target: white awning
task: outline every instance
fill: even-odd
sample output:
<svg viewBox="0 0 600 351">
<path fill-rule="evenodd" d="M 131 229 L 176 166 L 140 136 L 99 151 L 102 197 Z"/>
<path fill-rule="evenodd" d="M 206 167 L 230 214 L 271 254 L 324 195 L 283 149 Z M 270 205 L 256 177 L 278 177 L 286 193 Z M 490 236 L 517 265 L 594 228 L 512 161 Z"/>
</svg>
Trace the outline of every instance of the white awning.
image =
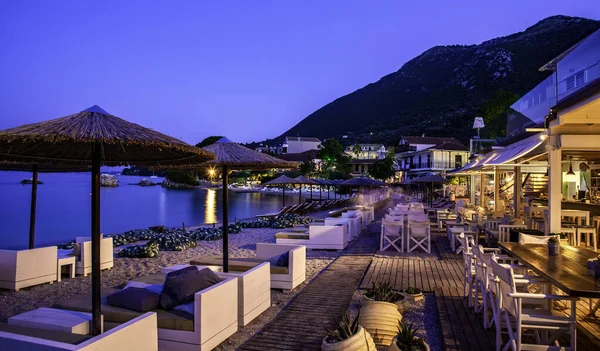
<svg viewBox="0 0 600 351">
<path fill-rule="evenodd" d="M 501 166 L 501 165 L 513 163 L 521 158 L 534 156 L 534 153 L 541 153 L 541 151 L 538 147 L 544 142 L 537 134 L 507 146 L 501 149 L 492 151 L 484 162 L 484 166 Z"/>
</svg>

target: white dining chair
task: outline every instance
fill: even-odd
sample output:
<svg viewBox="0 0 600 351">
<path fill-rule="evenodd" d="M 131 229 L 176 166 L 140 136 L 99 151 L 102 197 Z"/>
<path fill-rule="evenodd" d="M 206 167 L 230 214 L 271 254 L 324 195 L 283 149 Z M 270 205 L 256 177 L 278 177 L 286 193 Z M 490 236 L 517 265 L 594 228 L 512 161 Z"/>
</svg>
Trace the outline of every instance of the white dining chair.
<svg viewBox="0 0 600 351">
<path fill-rule="evenodd" d="M 389 248 L 392 247 L 397 251 L 401 253 L 404 247 L 403 232 L 403 221 L 398 221 L 388 220 L 384 218 L 382 221 L 381 233 L 380 242 L 380 251 L 384 251 Z"/>
<path fill-rule="evenodd" d="M 407 230 L 407 252 L 411 252 L 418 248 L 422 248 L 425 252 L 430 253 L 431 251 L 431 244 L 430 221 L 410 221 L 409 219 Z"/>
<path fill-rule="evenodd" d="M 539 293 L 519 292 L 516 285 L 535 283 L 535 278 L 521 278 L 515 275 L 512 267 L 504 265 L 492 259 L 491 264 L 495 280 L 499 310 L 496 316 L 496 349 L 505 351 L 510 349 L 514 351 L 527 350 L 555 350 L 574 351 L 576 347 L 576 307 L 577 297 Z M 552 309 L 555 300 L 564 300 L 570 302 L 570 313 L 559 312 Z M 522 337 L 525 330 L 533 334 L 532 344 L 525 343 Z M 523 305 L 529 301 L 550 302 L 545 304 L 541 303 L 534 308 L 527 308 Z M 569 346 L 559 345 L 559 338 L 568 334 Z M 502 329 L 507 331 L 508 341 L 502 349 Z M 547 309 L 540 306 L 550 306 Z"/>
</svg>

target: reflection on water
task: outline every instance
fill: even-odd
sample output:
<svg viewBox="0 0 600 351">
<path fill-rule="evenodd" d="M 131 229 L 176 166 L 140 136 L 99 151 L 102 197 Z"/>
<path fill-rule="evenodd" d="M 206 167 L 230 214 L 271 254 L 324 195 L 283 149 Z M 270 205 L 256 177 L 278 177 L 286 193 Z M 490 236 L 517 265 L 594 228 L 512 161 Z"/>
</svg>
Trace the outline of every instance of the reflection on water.
<svg viewBox="0 0 600 351">
<path fill-rule="evenodd" d="M 192 226 L 222 221 L 222 189 L 205 189 L 183 190 L 166 189 L 160 186 L 148 187 L 129 185 L 140 181 L 143 177 L 129 176 L 117 176 L 121 185 L 115 188 L 101 188 L 101 232 L 105 234 L 121 233 L 127 230 L 159 225 L 170 227 Z M 35 239 L 35 246 L 40 246 L 68 242 L 79 236 L 89 236 L 91 217 L 91 204 L 89 195 L 91 187 L 91 178 L 89 173 L 56 173 L 48 174 L 42 173 L 39 178 L 45 183 L 38 187 Z M 0 249 L 18 249 L 27 247 L 28 239 L 31 186 L 18 183 L 24 178 L 31 179 L 31 173 L 21 172 L 0 172 L 0 222 L 2 226 L 0 233 Z M 229 217 L 231 221 L 251 218 L 259 214 L 275 212 L 282 207 L 282 195 L 255 193 L 238 193 L 229 191 Z M 288 195 L 285 203 L 297 202 L 297 196 Z"/>
<path fill-rule="evenodd" d="M 205 198 L 205 223 L 209 224 L 217 222 L 216 207 L 216 191 L 213 189 L 207 189 L 207 192 Z"/>
</svg>

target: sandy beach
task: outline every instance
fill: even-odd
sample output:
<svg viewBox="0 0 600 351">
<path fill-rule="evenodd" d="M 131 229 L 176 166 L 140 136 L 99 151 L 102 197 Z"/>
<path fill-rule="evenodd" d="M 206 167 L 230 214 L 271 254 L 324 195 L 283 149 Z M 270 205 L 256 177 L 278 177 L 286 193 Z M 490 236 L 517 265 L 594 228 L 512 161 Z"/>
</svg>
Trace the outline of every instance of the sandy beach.
<svg viewBox="0 0 600 351">
<path fill-rule="evenodd" d="M 102 287 L 116 287 L 134 278 L 158 272 L 163 268 L 171 265 L 188 263 L 191 259 L 202 256 L 222 254 L 222 241 L 200 241 L 197 247 L 184 251 L 160 251 L 159 256 L 155 258 L 114 258 L 114 268 L 102 272 Z M 67 279 L 51 284 L 45 284 L 24 289 L 17 292 L 4 290 L 0 290 L 0 321 L 5 321 L 10 316 L 41 307 L 50 307 L 57 302 L 79 295 L 91 294 L 91 278 L 79 276 L 71 279 Z M 329 251 L 318 251 L 308 250 L 307 254 L 306 271 L 306 281 L 291 292 L 286 294 L 278 290 L 271 290 L 272 306 L 246 327 L 240 329 L 221 346 L 218 350 L 233 350 L 239 346 L 273 318 L 291 299 L 305 287 L 307 283 L 337 257 L 340 253 Z M 257 242 L 274 242 L 274 234 L 281 229 L 263 228 L 244 229 L 240 234 L 230 235 L 230 257 L 254 257 Z M 115 248 L 116 253 L 122 248 Z"/>
</svg>

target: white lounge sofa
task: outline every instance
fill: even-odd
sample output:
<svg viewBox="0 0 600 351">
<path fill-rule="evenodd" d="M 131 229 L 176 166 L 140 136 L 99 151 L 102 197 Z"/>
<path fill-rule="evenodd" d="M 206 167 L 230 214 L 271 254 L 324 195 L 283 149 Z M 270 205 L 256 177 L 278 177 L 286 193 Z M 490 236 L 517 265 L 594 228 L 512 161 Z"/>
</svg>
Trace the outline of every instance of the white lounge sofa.
<svg viewBox="0 0 600 351">
<path fill-rule="evenodd" d="M 341 225 L 345 227 L 345 245 L 349 245 L 347 244 L 354 239 L 354 233 L 356 229 L 356 222 L 349 218 L 335 217 L 326 217 L 321 225 L 328 226 L 337 226 Z M 315 224 L 318 225 L 320 224 Z"/>
<path fill-rule="evenodd" d="M 194 315 L 185 317 L 175 311 L 158 309 L 153 311 L 157 313 L 158 341 L 158 346 L 160 350 L 206 351 L 211 350 L 224 341 L 238 330 L 238 306 L 236 302 L 238 298 L 238 282 L 236 277 L 227 277 L 220 282 L 208 288 L 194 294 Z M 103 298 L 102 311 L 105 323 L 124 323 L 141 315 L 141 313 L 126 309 L 105 304 Z M 75 297 L 55 304 L 55 308 L 87 312 L 91 312 L 91 295 L 84 295 Z M 164 284 L 165 274 L 153 274 L 144 282 Z M 119 291 L 115 289 L 103 289 L 103 296 Z M 137 350 L 142 348 L 124 348 L 128 350 Z M 141 277 L 135 281 L 145 281 Z M 117 350 L 125 349 L 118 347 Z"/>
<path fill-rule="evenodd" d="M 343 218 L 348 218 L 351 222 L 351 233 L 353 239 L 358 237 L 363 228 L 363 218 L 362 213 L 358 210 L 348 210 L 350 211 L 343 212 L 341 216 Z"/>
<path fill-rule="evenodd" d="M 285 292 L 289 292 L 306 280 L 306 246 L 302 245 L 292 245 L 265 243 L 257 243 L 256 256 L 259 259 L 269 260 L 271 258 L 289 252 L 288 273 L 286 274 L 271 274 L 271 288 L 281 289 Z"/>
<path fill-rule="evenodd" d="M 77 275 L 81 275 L 86 276 L 92 272 L 92 245 L 90 237 L 77 237 L 75 242 L 79 247 L 79 254 L 76 259 L 75 271 Z M 100 239 L 100 266 L 101 270 L 109 269 L 113 267 L 113 260 L 114 256 L 113 247 L 113 239 L 109 237 Z M 72 254 L 72 250 L 59 250 L 59 256 L 63 257 Z"/>
<path fill-rule="evenodd" d="M 225 278 L 232 277 L 236 277 L 238 282 L 238 326 L 241 327 L 245 326 L 271 306 L 271 285 L 270 262 L 264 262 L 244 272 L 230 272 L 226 273 L 220 272 L 215 273 L 220 277 Z"/>
<path fill-rule="evenodd" d="M 141 350 L 158 351 L 157 322 L 156 313 L 148 312 L 115 327 L 99 335 L 90 338 L 81 336 L 81 342 L 77 342 L 77 336 L 68 333 L 10 326 L 6 327 L 9 331 L 0 331 L 0 349 L 8 351 L 27 351 L 42 350 L 49 351 L 60 350 L 83 351 Z M 62 340 L 62 336 L 71 341 Z"/>
<path fill-rule="evenodd" d="M 19 289 L 41 284 L 54 282 L 57 278 L 57 246 L 46 247 L 23 250 L 0 250 L 0 288 L 18 291 Z"/>
<path fill-rule="evenodd" d="M 275 235 L 277 245 L 278 244 L 303 245 L 310 249 L 342 250 L 346 247 L 348 240 L 348 233 L 346 225 L 321 226 L 315 225 L 317 226 L 310 226 L 307 233 L 280 232 Z"/>
<path fill-rule="evenodd" d="M 291 244 L 257 243 L 256 252 L 256 257 L 252 258 L 230 258 L 229 263 L 229 270 L 235 272 L 244 272 L 272 259 L 288 252 L 289 256 L 288 267 L 283 267 L 270 265 L 270 287 L 273 289 L 281 289 L 287 293 L 306 280 L 306 247 L 303 245 Z M 190 265 L 222 266 L 222 258 L 217 256 L 203 256 L 190 261 Z M 286 234 L 294 234 L 292 233 L 283 233 Z"/>
</svg>

